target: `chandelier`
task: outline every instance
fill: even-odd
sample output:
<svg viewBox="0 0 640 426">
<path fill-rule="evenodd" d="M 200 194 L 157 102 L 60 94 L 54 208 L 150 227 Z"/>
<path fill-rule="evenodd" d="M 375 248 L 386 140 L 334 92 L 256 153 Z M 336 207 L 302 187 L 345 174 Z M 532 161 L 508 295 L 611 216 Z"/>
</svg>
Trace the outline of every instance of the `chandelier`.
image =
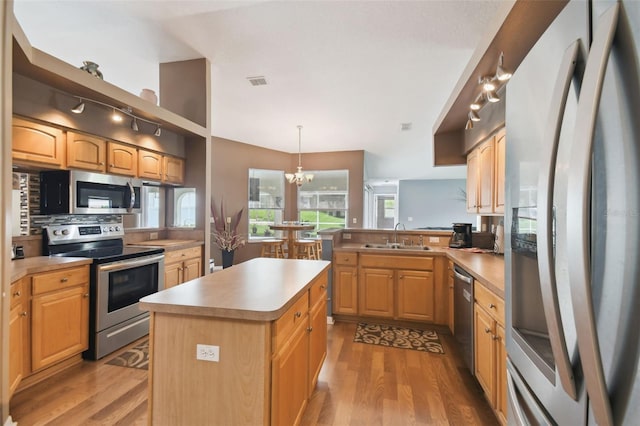
<svg viewBox="0 0 640 426">
<path fill-rule="evenodd" d="M 301 159 L 301 134 L 302 126 L 298 124 L 299 142 L 299 150 L 297 171 L 294 173 L 286 173 L 285 176 L 289 183 L 295 183 L 299 188 L 305 182 L 312 182 L 314 175 L 312 174 L 306 174 L 302 172 Z"/>
</svg>

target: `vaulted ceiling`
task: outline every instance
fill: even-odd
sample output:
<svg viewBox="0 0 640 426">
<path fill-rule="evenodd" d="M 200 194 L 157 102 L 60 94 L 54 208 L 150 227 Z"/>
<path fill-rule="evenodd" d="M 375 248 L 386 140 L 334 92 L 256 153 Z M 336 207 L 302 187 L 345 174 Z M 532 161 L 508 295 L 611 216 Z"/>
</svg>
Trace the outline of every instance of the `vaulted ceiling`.
<svg viewBox="0 0 640 426">
<path fill-rule="evenodd" d="M 15 0 L 14 6 L 16 17 L 33 46 L 74 65 L 81 66 L 84 59 L 99 63 L 105 80 L 137 95 L 144 87 L 158 91 L 158 63 L 205 57 L 211 61 L 212 93 L 212 127 L 214 136 L 288 152 L 298 152 L 298 124 L 302 124 L 302 152 L 365 150 L 365 180 L 374 182 L 378 180 L 460 178 L 465 176 L 465 167 L 433 167 L 433 144 L 432 127 L 471 56 L 484 30 L 504 1 L 434 1 L 284 1 L 94 0 Z M 253 86 L 247 77 L 263 76 L 267 85 Z M 402 123 L 410 123 L 410 130 L 402 130 Z"/>
</svg>

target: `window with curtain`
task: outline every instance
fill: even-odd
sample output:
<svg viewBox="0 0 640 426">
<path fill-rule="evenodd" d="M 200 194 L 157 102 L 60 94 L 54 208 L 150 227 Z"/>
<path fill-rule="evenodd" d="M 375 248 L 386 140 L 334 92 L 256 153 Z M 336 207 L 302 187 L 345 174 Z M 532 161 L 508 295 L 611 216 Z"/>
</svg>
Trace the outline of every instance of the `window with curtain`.
<svg viewBox="0 0 640 426">
<path fill-rule="evenodd" d="M 312 182 L 305 183 L 299 188 L 297 201 L 299 221 L 314 224 L 315 230 L 307 232 L 307 236 L 314 237 L 318 230 L 333 228 L 346 228 L 348 213 L 348 170 L 330 170 L 326 171 L 304 171 L 315 175 Z"/>
<path fill-rule="evenodd" d="M 248 200 L 249 212 L 248 216 L 249 220 L 249 239 L 261 239 L 268 238 L 273 236 L 273 231 L 269 230 L 269 225 L 282 222 L 285 204 L 284 199 L 284 171 L 257 169 L 249 169 L 249 177 Z"/>
</svg>

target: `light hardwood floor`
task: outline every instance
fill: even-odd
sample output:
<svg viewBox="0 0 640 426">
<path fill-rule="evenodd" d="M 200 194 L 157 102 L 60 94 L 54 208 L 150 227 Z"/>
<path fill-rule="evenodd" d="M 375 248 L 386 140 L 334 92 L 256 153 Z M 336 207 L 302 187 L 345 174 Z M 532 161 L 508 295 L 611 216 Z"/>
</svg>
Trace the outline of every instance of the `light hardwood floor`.
<svg viewBox="0 0 640 426">
<path fill-rule="evenodd" d="M 309 403 L 302 420 L 303 425 L 498 425 L 497 420 L 483 397 L 481 388 L 464 366 L 453 337 L 445 334 L 439 334 L 447 354 L 443 355 L 357 343 L 353 343 L 356 324 L 341 322 L 329 327 L 328 354 L 319 378 L 318 386 Z M 96 362 L 85 361 L 81 365 L 16 394 L 11 401 L 11 415 L 21 425 L 144 425 L 147 419 L 147 371 L 106 365 L 113 355 Z"/>
</svg>

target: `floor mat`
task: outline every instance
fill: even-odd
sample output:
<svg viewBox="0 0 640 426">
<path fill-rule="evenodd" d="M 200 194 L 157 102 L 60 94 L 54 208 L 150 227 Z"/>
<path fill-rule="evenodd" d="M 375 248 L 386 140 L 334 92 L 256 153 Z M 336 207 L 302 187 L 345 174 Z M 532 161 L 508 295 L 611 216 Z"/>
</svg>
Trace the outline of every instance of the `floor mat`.
<svg viewBox="0 0 640 426">
<path fill-rule="evenodd" d="M 373 344 L 390 347 L 418 350 L 433 353 L 444 354 L 444 350 L 442 345 L 436 332 L 424 330 L 373 324 L 359 323 L 354 338 L 354 342 Z"/>
</svg>

